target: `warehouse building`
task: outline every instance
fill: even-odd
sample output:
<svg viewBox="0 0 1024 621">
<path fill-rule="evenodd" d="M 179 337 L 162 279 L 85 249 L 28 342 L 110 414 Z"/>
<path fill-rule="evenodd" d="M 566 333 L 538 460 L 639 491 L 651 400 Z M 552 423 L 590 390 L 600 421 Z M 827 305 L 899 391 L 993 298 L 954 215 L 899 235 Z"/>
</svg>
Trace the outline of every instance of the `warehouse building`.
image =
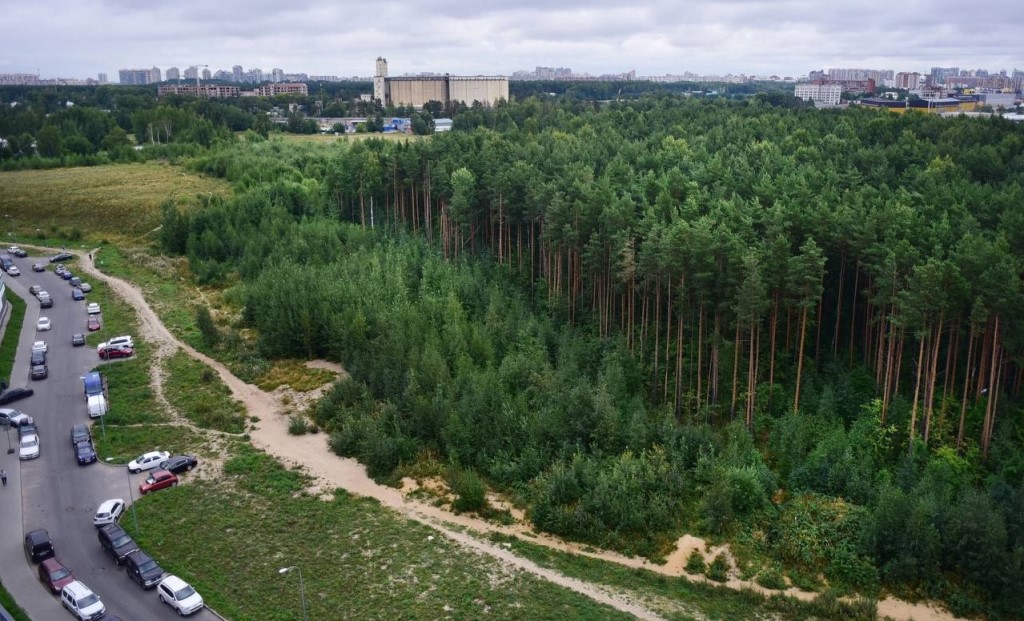
<svg viewBox="0 0 1024 621">
<path fill-rule="evenodd" d="M 421 107 L 429 101 L 438 101 L 446 105 L 456 101 L 470 105 L 477 101 L 487 105 L 493 105 L 509 97 L 508 76 L 451 76 L 446 74 L 442 76 L 388 77 L 387 60 L 378 56 L 373 80 L 374 88 L 374 99 L 385 105 Z"/>
</svg>

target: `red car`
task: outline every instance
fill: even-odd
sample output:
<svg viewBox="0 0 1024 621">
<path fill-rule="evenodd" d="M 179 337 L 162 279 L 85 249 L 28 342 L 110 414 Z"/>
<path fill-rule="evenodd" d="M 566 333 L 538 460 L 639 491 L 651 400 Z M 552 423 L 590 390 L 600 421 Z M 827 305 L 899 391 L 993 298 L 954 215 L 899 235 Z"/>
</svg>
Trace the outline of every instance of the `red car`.
<svg viewBox="0 0 1024 621">
<path fill-rule="evenodd" d="M 73 573 L 55 558 L 49 558 L 40 562 L 39 569 L 39 578 L 50 589 L 53 594 L 60 594 L 64 586 L 76 580 Z"/>
<path fill-rule="evenodd" d="M 101 359 L 106 360 L 118 358 L 125 358 L 133 356 L 133 349 L 128 347 L 106 347 L 98 350 L 98 354 Z"/>
<path fill-rule="evenodd" d="M 96 316 L 89 316 L 87 322 L 87 327 L 89 331 L 96 331 L 102 328 L 101 327 L 99 320 Z"/>
<path fill-rule="evenodd" d="M 175 487 L 178 483 L 178 477 L 174 474 L 166 470 L 158 469 L 152 472 L 143 483 L 139 485 L 139 490 L 140 494 L 144 495 L 148 493 L 169 487 Z"/>
</svg>

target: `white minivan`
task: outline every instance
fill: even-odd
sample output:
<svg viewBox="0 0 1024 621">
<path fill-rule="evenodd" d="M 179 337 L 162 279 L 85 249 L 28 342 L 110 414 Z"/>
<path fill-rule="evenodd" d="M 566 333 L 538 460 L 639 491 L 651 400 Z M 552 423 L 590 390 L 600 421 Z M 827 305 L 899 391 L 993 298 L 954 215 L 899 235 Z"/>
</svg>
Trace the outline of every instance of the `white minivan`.
<svg viewBox="0 0 1024 621">
<path fill-rule="evenodd" d="M 107 412 L 107 407 L 105 397 L 101 394 L 95 394 L 97 395 L 92 395 L 87 398 L 87 405 L 90 418 L 98 418 L 105 415 Z"/>
</svg>

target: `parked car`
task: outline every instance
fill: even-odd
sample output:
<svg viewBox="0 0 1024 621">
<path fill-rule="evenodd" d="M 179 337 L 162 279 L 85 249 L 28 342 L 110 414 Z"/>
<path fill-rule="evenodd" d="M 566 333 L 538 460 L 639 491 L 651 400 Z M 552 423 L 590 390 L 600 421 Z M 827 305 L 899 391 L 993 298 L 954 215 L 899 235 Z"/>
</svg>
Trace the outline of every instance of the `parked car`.
<svg viewBox="0 0 1024 621">
<path fill-rule="evenodd" d="M 12 266 L 8 268 L 7 273 L 9 276 L 16 277 L 21 275 L 20 269 L 16 266 Z"/>
<path fill-rule="evenodd" d="M 79 286 L 78 288 L 82 291 L 86 293 L 91 292 L 92 288 L 90 284 L 86 282 L 82 282 Z"/>
<path fill-rule="evenodd" d="M 67 268 L 63 265 L 57 265 L 54 269 L 54 274 L 58 275 L 59 276 L 67 271 Z"/>
<path fill-rule="evenodd" d="M 59 274 L 61 278 L 67 281 L 71 280 L 73 277 L 73 273 L 67 270 L 64 270 Z"/>
<path fill-rule="evenodd" d="M 72 426 L 70 434 L 71 439 L 71 443 L 73 446 L 85 441 L 91 441 L 91 434 L 87 425 L 83 424 L 76 424 Z"/>
<path fill-rule="evenodd" d="M 76 459 L 79 465 L 87 465 L 97 461 L 97 455 L 94 447 L 91 441 L 85 441 L 75 444 L 75 451 Z"/>
<path fill-rule="evenodd" d="M 101 359 L 105 360 L 130 357 L 134 354 L 133 349 L 123 346 L 118 347 L 114 347 L 98 348 L 98 355 Z"/>
<path fill-rule="evenodd" d="M 64 607 L 81 621 L 93 621 L 99 619 L 105 615 L 105 607 L 100 598 L 82 582 L 76 580 L 64 586 L 61 592 L 61 600 Z"/>
<path fill-rule="evenodd" d="M 22 399 L 32 396 L 34 394 L 34 390 L 30 388 L 11 388 L 0 393 L 0 405 L 4 405 Z"/>
<path fill-rule="evenodd" d="M 100 304 L 94 302 L 88 304 L 87 309 L 87 314 L 91 315 L 101 314 Z"/>
<path fill-rule="evenodd" d="M 0 408 L 0 424 L 3 424 L 5 420 L 11 427 L 20 427 L 21 425 L 34 422 L 31 417 L 17 410 L 5 408 Z M 6 392 L 9 392 L 14 389 L 10 389 Z"/>
<path fill-rule="evenodd" d="M 188 583 L 173 575 L 168 575 L 161 580 L 157 587 L 158 594 L 160 601 L 175 609 L 181 615 L 189 615 L 203 608 L 203 599 Z"/>
<path fill-rule="evenodd" d="M 87 320 L 87 329 L 90 331 L 97 331 L 102 328 L 98 317 L 94 316 L 89 316 Z"/>
<path fill-rule="evenodd" d="M 19 460 L 29 460 L 37 458 L 40 456 L 40 445 L 39 436 L 35 434 L 32 434 L 21 437 L 19 448 Z"/>
<path fill-rule="evenodd" d="M 13 260 L 8 256 L 0 256 L 0 269 L 6 272 L 9 269 L 14 266 Z"/>
<path fill-rule="evenodd" d="M 27 257 L 28 255 L 27 251 L 24 250 L 17 246 L 13 246 L 8 249 L 8 253 L 14 256 L 21 258 Z"/>
<path fill-rule="evenodd" d="M 105 415 L 107 412 L 107 406 L 104 394 L 96 394 L 87 397 L 87 410 L 90 418 L 98 418 Z"/>
<path fill-rule="evenodd" d="M 40 350 L 35 350 L 31 353 L 30 360 L 30 365 L 34 365 L 45 364 L 46 360 L 46 355 L 44 351 Z"/>
<path fill-rule="evenodd" d="M 76 276 L 74 276 L 69 279 L 69 284 L 73 287 L 78 288 L 81 283 L 82 282 L 80 278 Z"/>
<path fill-rule="evenodd" d="M 41 308 L 49 308 L 53 306 L 53 300 L 51 296 L 46 291 L 41 291 L 37 296 Z"/>
<path fill-rule="evenodd" d="M 50 263 L 55 263 L 69 260 L 74 258 L 74 255 L 65 251 L 61 252 L 49 258 Z"/>
<path fill-rule="evenodd" d="M 37 325 L 37 331 L 45 331 L 50 330 L 52 326 L 49 318 L 45 316 L 38 318 Z"/>
<path fill-rule="evenodd" d="M 34 263 L 32 266 L 32 270 L 35 272 L 43 272 L 45 271 L 45 267 L 43 264 L 39 263 Z"/>
<path fill-rule="evenodd" d="M 161 462 L 167 460 L 171 454 L 165 451 L 152 451 L 144 454 L 129 462 L 128 467 L 129 472 L 136 473 L 146 470 L 150 470 L 158 467 Z"/>
<path fill-rule="evenodd" d="M 76 333 L 72 335 L 72 346 L 76 347 L 85 345 L 85 338 L 84 334 L 80 333 Z"/>
<path fill-rule="evenodd" d="M 176 455 L 160 463 L 158 468 L 177 474 L 183 472 L 192 470 L 198 463 L 197 457 L 193 455 Z"/>
<path fill-rule="evenodd" d="M 59 561 L 54 558 L 49 558 L 44 560 L 40 563 L 38 572 L 39 578 L 50 590 L 54 595 L 59 595 L 63 587 L 69 583 L 75 580 L 73 573 Z"/>
<path fill-rule="evenodd" d="M 133 338 L 128 335 L 123 335 L 111 338 L 107 341 L 99 344 L 98 348 L 102 348 L 108 346 L 114 347 L 119 346 L 126 346 L 130 348 L 134 348 Z"/>
<path fill-rule="evenodd" d="M 81 301 L 85 299 L 85 294 L 79 289 L 76 288 L 71 290 L 71 296 L 74 301 Z"/>
<path fill-rule="evenodd" d="M 139 548 L 134 541 L 121 527 L 116 524 L 108 524 L 100 528 L 98 532 L 98 539 L 103 549 L 118 565 L 122 564 L 126 556 Z"/>
<path fill-rule="evenodd" d="M 24 544 L 26 554 L 34 564 L 49 558 L 53 558 L 55 553 L 54 546 L 46 529 L 37 529 L 31 531 L 25 535 Z"/>
<path fill-rule="evenodd" d="M 48 366 L 45 364 L 40 364 L 38 365 L 33 365 L 31 369 L 31 380 L 40 380 L 48 378 Z"/>
<path fill-rule="evenodd" d="M 115 523 L 122 514 L 125 509 L 125 501 L 119 498 L 107 500 L 100 504 L 95 514 L 93 522 L 95 526 L 99 527 L 109 524 Z"/>
<path fill-rule="evenodd" d="M 34 296 L 38 296 L 38 294 L 43 290 L 41 286 L 42 285 L 35 284 L 37 285 L 31 285 L 29 288 L 29 292 Z"/>
<path fill-rule="evenodd" d="M 175 487 L 178 483 L 178 477 L 169 471 L 158 469 L 152 472 L 143 483 L 139 484 L 139 491 L 142 496 L 148 493 L 171 487 Z"/>
<path fill-rule="evenodd" d="M 128 555 L 125 560 L 125 567 L 128 577 L 138 583 L 142 588 L 147 589 L 155 587 L 161 580 L 165 573 L 156 561 L 140 549 Z"/>
<path fill-rule="evenodd" d="M 37 426 L 34 422 L 30 422 L 22 425 L 18 428 L 18 436 L 20 442 L 20 438 L 30 435 L 37 435 L 39 434 Z"/>
<path fill-rule="evenodd" d="M 33 352 L 40 351 L 45 354 L 48 350 L 47 342 L 42 340 L 33 342 L 32 349 Z"/>
</svg>

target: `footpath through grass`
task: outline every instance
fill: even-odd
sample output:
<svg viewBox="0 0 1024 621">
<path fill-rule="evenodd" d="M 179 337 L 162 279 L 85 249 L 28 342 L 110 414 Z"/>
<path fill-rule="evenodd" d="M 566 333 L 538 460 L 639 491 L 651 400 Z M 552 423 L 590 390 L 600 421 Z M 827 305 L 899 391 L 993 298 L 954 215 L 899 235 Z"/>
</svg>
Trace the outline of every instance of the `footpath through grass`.
<svg viewBox="0 0 1024 621">
<path fill-rule="evenodd" d="M 6 290 L 4 296 L 7 301 L 11 306 L 11 315 L 4 333 L 3 340 L 0 344 L 0 377 L 11 386 L 11 376 L 27 305 L 18 295 Z"/>
<path fill-rule="evenodd" d="M 429 527 L 402 518 L 373 501 L 339 492 L 332 501 L 323 501 L 302 492 L 306 477 L 240 442 L 234 455 L 225 463 L 225 478 L 197 480 L 186 474 L 187 484 L 138 499 L 139 545 L 157 559 L 163 568 L 192 582 L 211 606 L 233 621 L 298 621 L 302 616 L 295 576 L 278 574 L 279 568 L 297 565 L 302 571 L 310 619 L 415 620 L 451 619 L 540 620 L 623 620 L 633 618 L 592 600 L 465 549 L 435 534 Z"/>
</svg>

